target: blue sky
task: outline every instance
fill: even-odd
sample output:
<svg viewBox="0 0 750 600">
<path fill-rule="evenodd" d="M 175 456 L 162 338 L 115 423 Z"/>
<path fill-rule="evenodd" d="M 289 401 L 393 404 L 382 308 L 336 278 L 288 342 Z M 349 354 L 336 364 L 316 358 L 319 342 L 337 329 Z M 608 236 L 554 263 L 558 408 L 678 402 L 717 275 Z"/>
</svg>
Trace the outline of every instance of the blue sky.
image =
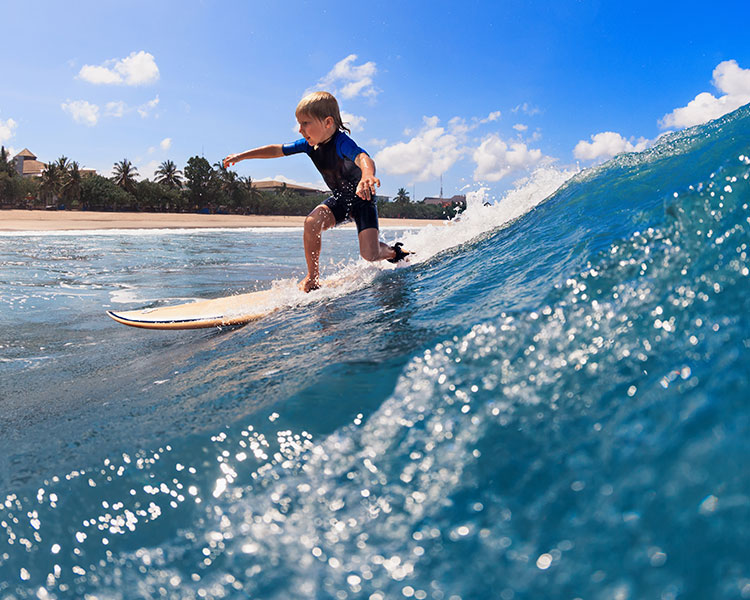
<svg viewBox="0 0 750 600">
<path fill-rule="evenodd" d="M 375 158 L 385 195 L 404 187 L 417 199 L 439 193 L 441 174 L 445 196 L 485 187 L 494 198 L 539 167 L 586 167 L 619 152 L 647 147 L 662 133 L 706 121 L 750 101 L 750 2 L 616 2 L 612 1 L 374 2 L 159 1 L 118 3 L 108 1 L 36 2 L 27 14 L 22 3 L 1 0 L 0 25 L 4 47 L 0 107 L 0 143 L 16 152 L 27 146 L 44 162 L 64 155 L 107 176 L 114 162 L 127 158 L 149 177 L 161 162 L 171 158 L 181 169 L 191 155 L 204 155 L 212 164 L 225 155 L 260 145 L 296 140 L 294 107 L 306 90 L 324 88 L 336 94 L 357 142 Z M 306 156 L 241 163 L 234 168 L 242 175 L 322 186 L 321 179 Z"/>
</svg>

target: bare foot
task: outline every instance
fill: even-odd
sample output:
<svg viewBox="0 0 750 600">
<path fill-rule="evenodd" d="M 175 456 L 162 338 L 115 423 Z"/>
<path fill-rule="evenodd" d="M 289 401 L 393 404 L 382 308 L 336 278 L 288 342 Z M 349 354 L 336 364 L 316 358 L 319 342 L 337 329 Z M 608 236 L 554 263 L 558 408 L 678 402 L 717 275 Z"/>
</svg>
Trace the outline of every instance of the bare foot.
<svg viewBox="0 0 750 600">
<path fill-rule="evenodd" d="M 318 278 L 311 278 L 308 274 L 299 284 L 299 289 L 306 293 L 320 288 L 320 283 Z"/>
</svg>

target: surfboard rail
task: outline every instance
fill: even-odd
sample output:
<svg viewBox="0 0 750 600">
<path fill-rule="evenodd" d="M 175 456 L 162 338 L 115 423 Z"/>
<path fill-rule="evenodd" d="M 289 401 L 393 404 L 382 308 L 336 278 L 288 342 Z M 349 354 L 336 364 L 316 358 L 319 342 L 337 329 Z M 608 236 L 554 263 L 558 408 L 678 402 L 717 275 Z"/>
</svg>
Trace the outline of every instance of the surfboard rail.
<svg viewBox="0 0 750 600">
<path fill-rule="evenodd" d="M 128 316 L 129 311 L 121 313 L 113 311 L 107 311 L 107 315 L 114 320 L 122 324 L 134 327 L 150 329 L 192 329 L 218 327 L 226 327 L 243 325 L 254 320 L 261 318 L 264 314 L 234 317 L 220 316 L 212 318 L 170 319 L 160 320 L 145 320 L 141 318 Z"/>
</svg>

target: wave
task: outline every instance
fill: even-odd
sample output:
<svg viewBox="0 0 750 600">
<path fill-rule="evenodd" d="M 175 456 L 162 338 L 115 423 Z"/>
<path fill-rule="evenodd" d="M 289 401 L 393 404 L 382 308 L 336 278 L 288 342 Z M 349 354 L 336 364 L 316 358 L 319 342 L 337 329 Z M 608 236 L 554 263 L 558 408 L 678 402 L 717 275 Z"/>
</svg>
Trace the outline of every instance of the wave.
<svg viewBox="0 0 750 600">
<path fill-rule="evenodd" d="M 543 171 L 490 207 L 476 194 L 459 222 L 402 234 L 404 242 L 418 253 L 411 267 L 383 270 L 354 261 L 334 268 L 334 274 L 360 277 L 345 294 L 322 297 L 232 334 L 205 334 L 170 348 L 161 337 L 151 360 L 180 359 L 180 373 L 140 372 L 168 396 L 154 410 L 165 433 L 151 448 L 111 454 L 100 467 L 76 470 L 47 481 L 32 492 L 9 495 L 0 510 L 6 547 L 0 555 L 1 592 L 23 597 L 58 594 L 183 598 L 259 597 L 268 598 L 437 598 L 642 597 L 737 598 L 747 591 L 744 549 L 750 529 L 750 477 L 743 461 L 749 450 L 750 259 L 750 109 L 746 106 L 716 122 L 663 137 L 655 147 L 579 173 Z M 219 413 L 226 424 L 207 433 L 193 423 L 209 421 Z"/>
</svg>

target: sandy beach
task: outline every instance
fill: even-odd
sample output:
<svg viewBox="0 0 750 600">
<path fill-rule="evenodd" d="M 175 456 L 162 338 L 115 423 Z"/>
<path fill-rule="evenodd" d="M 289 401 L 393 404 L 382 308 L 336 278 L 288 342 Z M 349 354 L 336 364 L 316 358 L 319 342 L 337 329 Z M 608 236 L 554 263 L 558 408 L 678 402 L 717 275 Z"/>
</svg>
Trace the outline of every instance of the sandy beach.
<svg viewBox="0 0 750 600">
<path fill-rule="evenodd" d="M 216 228 L 281 227 L 302 227 L 305 217 L 299 216 L 223 215 L 207 215 L 188 213 L 130 213 L 74 211 L 11 210 L 2 210 L 0 214 L 0 232 L 123 229 L 171 229 Z M 381 228 L 397 226 L 418 227 L 429 225 L 441 225 L 446 221 L 434 220 L 380 218 Z M 352 223 L 345 227 L 353 227 Z"/>
</svg>

